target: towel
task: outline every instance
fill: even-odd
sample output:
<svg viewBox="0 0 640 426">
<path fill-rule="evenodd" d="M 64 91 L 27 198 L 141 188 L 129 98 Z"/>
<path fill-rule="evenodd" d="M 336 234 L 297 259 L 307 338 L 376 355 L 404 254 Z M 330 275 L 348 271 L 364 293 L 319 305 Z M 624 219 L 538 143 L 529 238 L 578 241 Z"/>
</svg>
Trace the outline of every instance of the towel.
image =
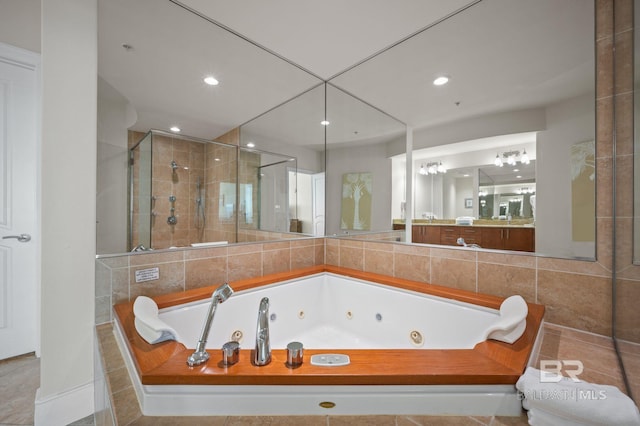
<svg viewBox="0 0 640 426">
<path fill-rule="evenodd" d="M 158 306 L 151 298 L 144 296 L 140 296 L 136 298 L 133 306 L 134 318 L 134 324 L 137 332 L 148 343 L 153 344 L 169 340 L 178 340 L 176 331 L 171 327 L 158 318 Z"/>
<path fill-rule="evenodd" d="M 614 386 L 594 384 L 582 381 L 578 382 L 566 377 L 562 377 L 545 372 L 544 376 L 551 380 L 555 377 L 556 381 L 541 381 L 541 371 L 529 366 L 516 384 L 516 388 L 523 394 L 523 408 L 530 410 L 530 424 L 576 425 L 623 425 L 636 426 L 640 425 L 640 414 L 636 405 L 631 399 Z M 549 423 L 549 419 L 554 420 Z"/>
<path fill-rule="evenodd" d="M 533 426 L 584 426 L 585 423 L 562 417 L 550 413 L 546 411 L 534 408 L 527 411 L 528 419 L 528 423 Z"/>
</svg>

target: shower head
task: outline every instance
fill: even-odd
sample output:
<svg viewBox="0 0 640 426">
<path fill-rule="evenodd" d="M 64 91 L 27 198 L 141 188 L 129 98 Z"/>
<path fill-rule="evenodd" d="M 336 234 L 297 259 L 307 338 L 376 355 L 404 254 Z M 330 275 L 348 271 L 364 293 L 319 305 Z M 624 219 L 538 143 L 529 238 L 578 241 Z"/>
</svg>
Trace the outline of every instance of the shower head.
<svg viewBox="0 0 640 426">
<path fill-rule="evenodd" d="M 179 166 L 175 160 L 172 160 L 170 164 L 170 166 L 175 172 L 177 168 L 178 169 L 181 168 L 185 170 L 188 170 L 188 167 Z"/>
<path fill-rule="evenodd" d="M 225 283 L 219 287 L 213 292 L 212 297 L 218 303 L 222 303 L 228 299 L 234 292 L 232 288 L 227 284 L 229 283 Z"/>
</svg>

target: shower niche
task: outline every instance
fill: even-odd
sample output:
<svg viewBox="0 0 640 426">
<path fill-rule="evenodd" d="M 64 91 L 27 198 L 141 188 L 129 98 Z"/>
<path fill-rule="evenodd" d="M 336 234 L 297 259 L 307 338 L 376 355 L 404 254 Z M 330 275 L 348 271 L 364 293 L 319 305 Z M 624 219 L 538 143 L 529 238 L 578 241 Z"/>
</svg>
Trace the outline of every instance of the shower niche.
<svg viewBox="0 0 640 426">
<path fill-rule="evenodd" d="M 290 220 L 295 218 L 295 198 L 292 202 L 289 193 L 296 193 L 296 177 L 297 162 L 295 158 L 253 150 L 241 149 L 234 145 L 152 130 L 136 143 L 129 151 L 129 206 L 128 251 L 222 244 L 282 238 L 287 231 Z"/>
</svg>

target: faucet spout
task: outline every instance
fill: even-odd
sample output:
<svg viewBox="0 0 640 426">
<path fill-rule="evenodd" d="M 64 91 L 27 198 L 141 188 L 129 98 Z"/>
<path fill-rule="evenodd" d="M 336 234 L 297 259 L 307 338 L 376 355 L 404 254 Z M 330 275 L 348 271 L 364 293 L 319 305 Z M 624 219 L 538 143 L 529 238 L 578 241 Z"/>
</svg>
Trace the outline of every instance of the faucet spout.
<svg viewBox="0 0 640 426">
<path fill-rule="evenodd" d="M 256 334 L 256 342 L 254 354 L 254 365 L 261 366 L 269 364 L 271 360 L 271 352 L 269 336 L 269 327 L 268 323 L 269 319 L 269 299 L 265 296 L 261 301 L 259 307 Z"/>
<path fill-rule="evenodd" d="M 225 282 L 212 293 L 211 302 L 209 308 L 201 334 L 200 338 L 196 346 L 195 352 L 187 358 L 187 365 L 191 367 L 202 364 L 208 361 L 209 355 L 205 350 L 212 321 L 214 317 L 218 304 L 220 304 L 227 300 L 233 293 L 233 289 Z"/>
</svg>

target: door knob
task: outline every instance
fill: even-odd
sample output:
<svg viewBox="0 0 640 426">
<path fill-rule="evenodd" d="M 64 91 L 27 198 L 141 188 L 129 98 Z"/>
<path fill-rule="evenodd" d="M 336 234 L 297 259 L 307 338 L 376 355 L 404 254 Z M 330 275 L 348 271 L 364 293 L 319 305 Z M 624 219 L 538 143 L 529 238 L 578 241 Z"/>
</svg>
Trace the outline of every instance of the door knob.
<svg viewBox="0 0 640 426">
<path fill-rule="evenodd" d="M 31 236 L 28 234 L 22 233 L 24 234 L 17 235 L 3 236 L 2 239 L 7 239 L 14 238 L 18 240 L 20 242 L 28 242 L 31 240 Z"/>
</svg>

